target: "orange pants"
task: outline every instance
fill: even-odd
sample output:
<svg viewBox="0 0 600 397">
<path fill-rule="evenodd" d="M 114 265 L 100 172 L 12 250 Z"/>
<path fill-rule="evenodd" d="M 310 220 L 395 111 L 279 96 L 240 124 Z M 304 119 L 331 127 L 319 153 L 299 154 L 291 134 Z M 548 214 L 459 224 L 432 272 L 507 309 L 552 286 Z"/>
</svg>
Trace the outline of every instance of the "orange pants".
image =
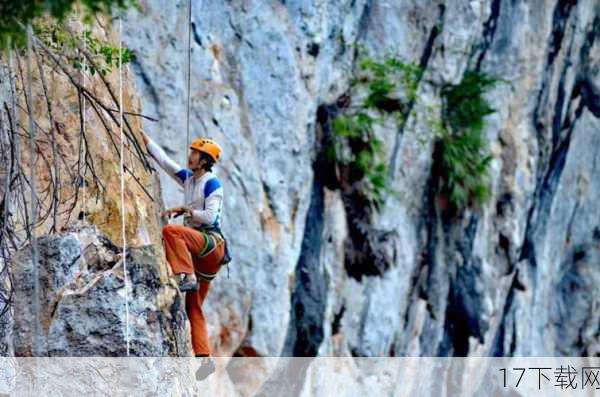
<svg viewBox="0 0 600 397">
<path fill-rule="evenodd" d="M 174 224 L 169 224 L 164 227 L 162 232 L 167 260 L 175 274 L 185 273 L 190 274 L 195 272 L 212 273 L 217 273 L 220 268 L 224 253 L 224 243 L 220 240 L 213 250 L 200 258 L 196 255 L 201 252 L 206 243 L 206 235 L 194 229 Z M 201 307 L 209 289 L 210 283 L 199 278 L 199 290 L 186 292 L 186 310 L 191 326 L 192 344 L 195 355 L 210 355 L 210 348 L 205 317 Z"/>
</svg>

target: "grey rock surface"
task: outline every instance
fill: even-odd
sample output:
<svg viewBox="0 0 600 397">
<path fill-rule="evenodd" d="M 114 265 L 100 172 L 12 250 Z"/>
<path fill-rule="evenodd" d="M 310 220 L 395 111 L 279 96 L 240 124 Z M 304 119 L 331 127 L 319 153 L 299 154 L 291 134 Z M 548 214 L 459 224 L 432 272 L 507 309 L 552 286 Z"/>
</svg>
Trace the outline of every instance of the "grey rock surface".
<svg viewBox="0 0 600 397">
<path fill-rule="evenodd" d="M 425 355 L 596 355 L 599 343 L 599 246 L 598 169 L 600 59 L 600 4 L 592 0 L 574 2 L 556 1 L 370 1 L 193 2 L 193 27 L 191 49 L 191 138 L 207 134 L 222 143 L 226 154 L 218 172 L 223 181 L 226 196 L 224 225 L 234 256 L 230 280 L 219 276 L 206 303 L 211 332 L 215 346 L 222 354 Z M 375 131 L 384 141 L 397 196 L 389 196 L 381 212 L 373 217 L 371 227 L 386 238 L 379 249 L 389 258 L 387 270 L 378 275 L 343 265 L 355 253 L 348 244 L 356 214 L 339 189 L 323 187 L 327 171 L 319 161 L 320 130 L 325 126 L 317 111 L 331 105 L 348 89 L 357 61 L 350 45 L 357 43 L 367 48 L 375 59 L 391 56 L 418 63 L 426 70 L 418 90 L 423 108 L 417 106 L 404 126 L 390 124 Z M 491 169 L 491 199 L 481 210 L 468 210 L 452 223 L 443 218 L 431 188 L 433 140 L 422 115 L 426 107 L 439 105 L 441 83 L 457 83 L 466 70 L 479 70 L 508 80 L 485 95 L 497 112 L 487 117 L 485 132 L 493 158 Z M 186 2 L 178 1 L 166 8 L 161 1 L 147 0 L 141 13 L 130 12 L 125 41 L 138 55 L 134 68 L 145 112 L 160 119 L 144 128 L 180 161 L 184 161 L 186 134 Z M 168 206 L 178 203 L 180 191 L 162 175 L 163 195 Z M 423 147 L 417 141 L 428 136 Z"/>
<path fill-rule="evenodd" d="M 152 246 L 128 249 L 126 264 L 129 289 L 125 290 L 125 285 L 122 252 L 94 227 L 77 226 L 61 234 L 38 238 L 39 275 L 38 300 L 36 296 L 30 247 L 18 252 L 13 258 L 10 271 L 13 279 L 14 297 L 14 322 L 13 343 L 15 356 L 127 356 L 127 341 L 132 356 L 191 356 L 189 329 L 183 298 L 167 274 L 165 263 L 157 257 Z"/>
<path fill-rule="evenodd" d="M 187 113 L 187 1 L 142 0 L 141 9 L 128 11 L 123 40 L 137 55 L 131 66 L 144 112 L 159 122 L 144 121 L 144 128 L 178 163 L 185 164 L 188 139 L 187 120 L 190 116 L 189 140 L 208 134 L 224 147 L 223 161 L 216 169 L 226 192 L 223 226 L 234 261 L 213 281 L 204 307 L 214 356 L 342 356 L 349 359 L 338 381 L 362 396 L 369 383 L 358 385 L 356 372 L 374 368 L 357 365 L 352 356 L 600 356 L 600 3 L 596 0 L 509 1 L 505 0 L 360 0 L 210 1 L 192 0 L 190 109 Z M 189 328 L 181 297 L 172 281 L 160 247 L 130 248 L 127 260 L 129 323 L 125 310 L 125 283 L 120 249 L 93 228 L 78 227 L 66 233 L 38 238 L 40 254 L 39 300 L 35 300 L 30 249 L 21 250 L 11 262 L 14 307 L 0 319 L 0 355 L 124 356 L 127 330 L 133 356 L 190 356 Z M 340 101 L 347 95 L 354 101 L 361 95 L 350 88 L 357 71 L 356 44 L 362 46 L 378 61 L 390 56 L 421 65 L 424 71 L 407 122 L 378 125 L 373 133 L 383 141 L 392 190 L 379 212 L 368 213 L 323 157 L 333 118 L 343 111 Z M 489 201 L 480 208 L 469 208 L 450 220 L 438 202 L 435 156 L 436 142 L 426 118 L 428 110 L 440 108 L 442 85 L 459 83 L 467 70 L 483 72 L 506 79 L 485 95 L 496 111 L 487 117 L 484 135 L 492 156 Z M 295 373 L 293 365 L 259 360 L 249 372 L 225 363 L 219 369 L 219 380 L 228 384 L 223 395 L 237 387 L 227 380 L 239 371 L 250 388 L 267 392 L 288 386 L 272 385 L 278 374 L 295 374 L 295 390 L 327 391 L 335 387 L 322 378 L 321 363 L 307 359 Z M 151 359 L 145 387 L 177 395 L 190 393 L 190 367 L 181 368 L 182 380 L 158 385 L 158 370 Z M 179 186 L 160 170 L 160 186 L 165 207 L 179 205 L 184 195 Z M 0 274 L 0 294 L 8 290 L 8 273 Z M 7 101 L 7 79 L 3 79 L 0 100 Z"/>
<path fill-rule="evenodd" d="M 600 354 L 600 202 L 600 149 L 600 5 L 596 0 L 561 1 L 454 0 L 450 1 L 316 0 L 211 2 L 192 0 L 190 140 L 208 134 L 224 147 L 223 163 L 216 169 L 226 191 L 223 229 L 231 245 L 230 279 L 222 271 L 212 284 L 205 308 L 215 355 L 268 356 L 289 355 L 396 356 L 563 355 L 592 356 Z M 40 276 L 40 349 L 46 355 L 121 355 L 124 340 L 123 281 L 117 249 L 89 234 L 94 252 L 82 248 L 82 236 L 45 237 L 39 240 L 45 263 Z M 323 159 L 323 145 L 333 116 L 339 113 L 338 100 L 348 93 L 356 70 L 355 43 L 365 47 L 376 60 L 391 56 L 419 64 L 424 70 L 417 92 L 419 98 L 405 124 L 390 123 L 376 128 L 375 135 L 383 140 L 394 195 L 386 196 L 381 212 L 369 214 L 353 200 L 352 189 L 331 182 L 331 170 Z M 440 86 L 459 82 L 467 69 L 485 72 L 507 80 L 485 95 L 496 111 L 486 118 L 485 136 L 494 159 L 491 164 L 491 199 L 481 209 L 469 208 L 456 219 L 446 219 L 437 199 L 434 160 L 435 140 L 424 117 L 428 109 L 440 107 Z M 137 54 L 132 66 L 145 114 L 159 119 L 156 123 L 145 121 L 144 129 L 182 165 L 187 152 L 187 2 L 144 0 L 141 11 L 131 10 L 124 25 L 124 43 Z M 166 265 L 144 248 L 131 251 L 129 274 L 136 297 L 130 301 L 132 348 L 135 354 L 189 355 L 185 317 L 177 290 L 168 281 Z M 16 355 L 31 355 L 35 331 L 28 250 L 13 258 L 16 291 L 13 341 Z M 184 192 L 161 171 L 162 196 L 167 207 L 180 204 Z"/>
</svg>

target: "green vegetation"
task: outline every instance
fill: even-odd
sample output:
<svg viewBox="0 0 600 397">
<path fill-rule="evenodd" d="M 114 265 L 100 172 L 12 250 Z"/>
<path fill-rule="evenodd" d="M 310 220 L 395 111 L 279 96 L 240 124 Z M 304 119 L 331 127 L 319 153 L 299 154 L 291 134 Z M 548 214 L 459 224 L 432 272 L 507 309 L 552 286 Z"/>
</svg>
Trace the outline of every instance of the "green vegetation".
<svg viewBox="0 0 600 397">
<path fill-rule="evenodd" d="M 110 14 L 113 8 L 125 9 L 131 6 L 138 6 L 137 0 L 4 0 L 0 2 L 0 48 L 7 48 L 10 44 L 14 47 L 21 48 L 25 46 L 26 42 L 26 35 L 20 24 L 26 25 L 29 23 L 34 23 L 36 19 L 45 16 L 50 16 L 54 18 L 58 21 L 62 21 L 73 11 L 79 6 L 84 14 L 84 22 L 89 23 L 95 14 Z"/>
<path fill-rule="evenodd" d="M 388 57 L 382 62 L 377 62 L 363 54 L 359 63 L 359 74 L 352 82 L 352 87 L 367 90 L 360 106 L 347 108 L 345 113 L 337 116 L 333 121 L 333 144 L 326 149 L 329 159 L 346 168 L 349 182 L 361 182 L 370 203 L 377 209 L 382 205 L 384 192 L 394 192 L 388 187 L 387 168 L 383 151 L 383 142 L 374 135 L 373 129 L 376 124 L 381 124 L 391 117 L 400 122 L 407 116 L 410 102 L 415 100 L 417 87 L 422 72 L 415 64 L 406 64 L 395 58 Z"/>
<path fill-rule="evenodd" d="M 381 159 L 382 155 L 382 142 L 373 136 L 372 130 L 375 120 L 366 113 L 361 112 L 351 116 L 341 115 L 335 118 L 333 122 L 334 140 L 334 145 L 328 148 L 328 157 L 349 168 L 350 179 L 354 181 L 360 180 L 367 185 L 365 187 L 371 201 L 378 206 L 382 203 L 382 193 L 387 190 L 386 165 Z"/>
<path fill-rule="evenodd" d="M 74 68 L 81 69 L 84 63 L 84 55 L 78 50 L 78 46 L 85 47 L 94 62 L 96 68 L 86 61 L 86 69 L 93 75 L 97 72 L 105 75 L 118 65 L 119 59 L 119 49 L 108 42 L 94 37 L 89 29 L 85 29 L 82 37 L 74 37 L 66 28 L 67 20 L 76 15 L 83 18 L 85 23 L 91 23 L 93 17 L 99 13 L 110 14 L 114 8 L 119 9 L 125 9 L 130 6 L 138 6 L 137 0 L 48 0 L 44 1 L 36 0 L 6 0 L 0 3 L 0 48 L 6 48 L 9 44 L 17 48 L 22 48 L 26 43 L 26 36 L 23 26 L 31 22 L 34 35 L 56 54 L 61 54 Z M 123 47 L 121 52 L 123 65 L 130 62 L 135 56 L 128 48 Z"/>
<path fill-rule="evenodd" d="M 490 194 L 489 190 L 488 171 L 492 156 L 488 154 L 482 132 L 484 125 L 484 118 L 495 111 L 482 95 L 500 80 L 485 74 L 467 71 L 458 85 L 445 85 L 442 89 L 443 106 L 442 111 L 442 122 L 438 129 L 442 145 L 441 159 L 442 165 L 442 176 L 441 191 L 449 200 L 454 207 L 460 209 L 472 204 L 482 204 L 488 199 Z"/>
<path fill-rule="evenodd" d="M 395 193 L 389 188 L 387 167 L 383 152 L 384 144 L 373 132 L 375 126 L 392 117 L 400 126 L 410 114 L 411 105 L 419 103 L 417 88 L 423 72 L 417 65 L 403 62 L 391 56 L 380 63 L 364 55 L 360 58 L 358 75 L 352 82 L 352 88 L 361 88 L 361 103 L 355 106 L 349 106 L 333 120 L 333 143 L 325 150 L 329 159 L 346 168 L 343 176 L 351 183 L 359 182 L 369 201 L 376 209 L 380 208 L 385 193 Z M 441 115 L 428 108 L 427 122 L 429 129 L 441 143 L 441 153 L 437 161 L 441 161 L 440 191 L 456 209 L 484 203 L 490 196 L 488 176 L 489 166 L 493 157 L 487 151 L 487 146 L 482 133 L 485 123 L 485 116 L 495 112 L 483 95 L 501 80 L 482 73 L 467 71 L 458 85 L 444 84 L 441 90 L 442 104 Z M 422 145 L 426 142 L 425 137 L 416 137 Z"/>
<path fill-rule="evenodd" d="M 48 47 L 56 53 L 62 54 L 68 57 L 72 66 L 78 69 L 83 68 L 84 60 L 84 55 L 77 51 L 78 45 L 84 46 L 81 41 L 85 40 L 85 47 L 93 59 L 98 69 L 97 71 L 88 61 L 85 69 L 93 75 L 97 72 L 105 75 L 111 71 L 113 67 L 118 67 L 119 57 L 119 48 L 112 46 L 111 43 L 99 40 L 93 36 L 90 30 L 85 30 L 83 37 L 73 37 L 66 29 L 63 22 L 53 23 L 40 19 L 39 18 L 33 26 L 35 35 Z M 136 58 L 133 52 L 126 47 L 122 47 L 122 63 L 125 64 Z"/>
<path fill-rule="evenodd" d="M 373 109 L 381 113 L 391 113 L 398 117 L 405 116 L 405 111 L 409 102 L 416 99 L 417 86 L 422 74 L 422 70 L 416 64 L 407 64 L 402 62 L 396 58 L 386 58 L 383 63 L 379 63 L 368 57 L 363 57 L 359 64 L 361 70 L 367 73 L 354 80 L 352 83 L 365 84 L 368 90 L 368 94 L 363 104 L 366 109 Z M 395 98 L 398 94 L 404 92 L 405 98 Z"/>
</svg>

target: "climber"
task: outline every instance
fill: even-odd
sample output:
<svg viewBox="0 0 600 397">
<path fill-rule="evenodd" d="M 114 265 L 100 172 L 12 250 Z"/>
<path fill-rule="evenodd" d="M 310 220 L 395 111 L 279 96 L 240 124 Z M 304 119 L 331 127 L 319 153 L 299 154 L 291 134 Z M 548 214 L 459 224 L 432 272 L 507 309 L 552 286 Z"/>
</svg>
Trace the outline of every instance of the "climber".
<svg viewBox="0 0 600 397">
<path fill-rule="evenodd" d="M 222 265 L 229 261 L 226 242 L 220 230 L 220 221 L 223 199 L 223 190 L 219 180 L 210 169 L 219 161 L 222 150 L 216 142 L 207 138 L 200 138 L 191 142 L 187 168 L 183 168 L 165 154 L 167 153 L 141 130 L 143 139 L 149 153 L 163 169 L 191 194 L 186 194 L 186 205 L 168 209 L 162 212 L 160 216 L 167 217 L 184 215 L 184 226 L 173 224 L 167 224 L 162 231 L 165 248 L 166 258 L 178 280 L 180 290 L 186 293 L 186 311 L 191 324 L 192 346 L 196 357 L 203 357 L 201 366 L 196 374 L 197 380 L 202 380 L 214 371 L 215 366 L 211 356 L 206 323 L 202 307 L 212 281 Z"/>
</svg>

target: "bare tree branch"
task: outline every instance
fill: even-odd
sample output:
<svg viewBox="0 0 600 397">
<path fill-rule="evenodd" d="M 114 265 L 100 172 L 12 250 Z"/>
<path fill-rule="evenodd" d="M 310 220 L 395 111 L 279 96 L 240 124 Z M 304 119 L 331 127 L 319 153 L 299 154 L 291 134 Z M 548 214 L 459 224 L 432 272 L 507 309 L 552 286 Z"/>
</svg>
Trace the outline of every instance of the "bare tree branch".
<svg viewBox="0 0 600 397">
<path fill-rule="evenodd" d="M 48 92 L 47 85 L 45 77 L 43 64 L 42 64 L 36 51 L 32 51 L 34 52 L 41 80 L 47 107 L 50 129 L 51 129 L 52 149 L 52 153 L 54 172 L 51 173 L 54 187 L 52 204 L 53 210 L 53 219 L 51 233 L 56 231 L 57 213 L 59 202 L 59 196 L 61 187 L 60 184 L 60 176 L 57 155 L 56 130 L 54 118 L 52 112 L 52 107 Z M 34 49 L 36 48 L 32 43 Z"/>
</svg>

